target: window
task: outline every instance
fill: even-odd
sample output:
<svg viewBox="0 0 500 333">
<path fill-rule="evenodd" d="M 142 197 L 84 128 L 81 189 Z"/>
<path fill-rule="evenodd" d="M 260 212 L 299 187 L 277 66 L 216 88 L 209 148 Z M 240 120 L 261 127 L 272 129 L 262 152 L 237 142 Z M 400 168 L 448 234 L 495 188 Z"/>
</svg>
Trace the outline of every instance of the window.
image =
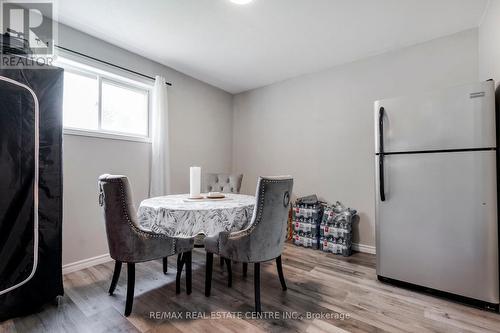
<svg viewBox="0 0 500 333">
<path fill-rule="evenodd" d="M 71 134 L 104 137 L 130 139 L 142 141 L 149 141 L 150 133 L 150 94 L 152 87 L 144 83 L 135 81 L 67 60 L 59 60 L 58 65 L 64 68 L 63 124 L 66 134 Z"/>
<path fill-rule="evenodd" d="M 64 127 L 92 130 L 99 130 L 98 99 L 98 77 L 94 75 L 89 75 L 73 72 L 66 70 L 64 74 L 63 117 Z"/>
<path fill-rule="evenodd" d="M 137 89 L 113 82 L 103 80 L 101 88 L 102 90 L 102 102 L 101 129 L 117 132 L 122 132 L 129 133 L 141 136 L 148 136 L 148 91 Z"/>
</svg>

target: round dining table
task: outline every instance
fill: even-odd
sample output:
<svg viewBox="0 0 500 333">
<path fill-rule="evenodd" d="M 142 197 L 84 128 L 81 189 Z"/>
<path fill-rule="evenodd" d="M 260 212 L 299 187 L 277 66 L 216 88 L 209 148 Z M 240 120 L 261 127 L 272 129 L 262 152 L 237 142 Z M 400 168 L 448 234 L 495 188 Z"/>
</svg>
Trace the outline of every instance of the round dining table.
<svg viewBox="0 0 500 333">
<path fill-rule="evenodd" d="M 170 195 L 146 199 L 141 202 L 138 211 L 138 220 L 141 226 L 154 232 L 167 234 L 171 236 L 180 236 L 187 237 L 198 236 L 197 239 L 204 236 L 209 236 L 217 234 L 222 231 L 238 231 L 247 227 L 251 222 L 256 198 L 252 196 L 240 194 L 225 194 L 225 198 L 221 199 L 209 199 L 207 198 L 195 200 L 188 199 L 189 194 L 183 194 L 179 195 Z"/>
</svg>

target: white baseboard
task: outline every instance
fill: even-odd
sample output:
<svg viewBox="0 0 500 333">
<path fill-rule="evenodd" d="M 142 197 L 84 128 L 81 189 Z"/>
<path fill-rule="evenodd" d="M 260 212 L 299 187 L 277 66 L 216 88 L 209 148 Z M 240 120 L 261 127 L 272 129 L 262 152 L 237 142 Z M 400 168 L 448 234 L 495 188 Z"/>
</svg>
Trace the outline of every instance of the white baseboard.
<svg viewBox="0 0 500 333">
<path fill-rule="evenodd" d="M 364 245 L 365 244 L 352 243 L 352 249 L 359 252 L 367 253 L 372 254 L 376 254 L 376 249 L 374 246 Z"/>
<path fill-rule="evenodd" d="M 62 268 L 63 274 L 66 274 L 80 270 L 100 264 L 107 262 L 112 261 L 112 259 L 108 253 L 94 257 L 85 259 L 75 262 L 63 265 Z"/>
<path fill-rule="evenodd" d="M 113 260 L 108 253 L 94 257 L 85 259 L 75 262 L 63 265 L 62 269 L 64 274 L 66 274 L 80 270 L 97 265 L 108 262 Z M 362 244 L 354 243 L 352 245 L 352 249 L 359 252 L 367 253 L 372 254 L 376 254 L 376 247 Z"/>
</svg>

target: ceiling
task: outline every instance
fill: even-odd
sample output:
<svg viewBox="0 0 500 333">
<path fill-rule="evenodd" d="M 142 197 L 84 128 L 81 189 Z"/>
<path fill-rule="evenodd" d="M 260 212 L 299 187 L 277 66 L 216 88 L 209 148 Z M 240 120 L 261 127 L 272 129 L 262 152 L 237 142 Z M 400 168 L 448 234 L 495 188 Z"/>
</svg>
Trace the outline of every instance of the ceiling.
<svg viewBox="0 0 500 333">
<path fill-rule="evenodd" d="M 313 72 L 391 50 L 436 38 L 478 26 L 489 0 L 255 0 L 247 5 L 237 5 L 227 0 L 64 0 L 58 2 L 59 20 L 63 23 L 113 44 L 130 50 L 232 93 L 237 93 L 266 85 L 305 73 Z"/>
</svg>

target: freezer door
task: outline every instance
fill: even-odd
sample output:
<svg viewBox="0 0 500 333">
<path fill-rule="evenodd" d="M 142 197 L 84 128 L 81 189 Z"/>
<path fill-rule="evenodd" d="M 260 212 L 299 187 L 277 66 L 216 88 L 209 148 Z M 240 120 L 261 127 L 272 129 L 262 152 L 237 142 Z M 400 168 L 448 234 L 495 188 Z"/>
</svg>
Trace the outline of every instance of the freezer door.
<svg viewBox="0 0 500 333">
<path fill-rule="evenodd" d="M 492 303 L 499 303 L 498 242 L 496 176 L 496 151 L 480 151 L 474 152 L 434 153 L 385 156 L 385 201 L 380 200 L 379 181 L 377 176 L 376 217 L 377 274 L 383 276 Z M 378 174 L 378 162 L 379 156 L 376 156 L 376 170 Z"/>
<path fill-rule="evenodd" d="M 383 139 L 386 152 L 401 152 L 408 151 L 483 148 L 496 147 L 494 81 L 486 81 L 472 84 L 459 86 L 426 94 L 375 101 L 375 152 L 379 152 L 379 108 L 384 107 L 383 128 Z"/>
</svg>

